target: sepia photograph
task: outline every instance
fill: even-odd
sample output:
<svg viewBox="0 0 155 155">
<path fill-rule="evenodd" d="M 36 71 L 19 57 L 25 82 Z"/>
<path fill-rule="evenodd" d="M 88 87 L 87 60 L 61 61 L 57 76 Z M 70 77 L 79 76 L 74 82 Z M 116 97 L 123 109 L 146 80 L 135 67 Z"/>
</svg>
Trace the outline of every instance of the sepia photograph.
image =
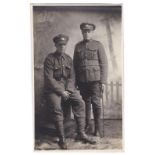
<svg viewBox="0 0 155 155">
<path fill-rule="evenodd" d="M 82 4 L 78 3 L 70 4 L 37 4 L 31 4 L 32 18 L 31 24 L 32 28 L 33 60 L 34 86 L 34 150 L 94 150 L 117 151 L 123 151 L 123 65 L 123 37 L 122 10 L 123 6 L 120 4 L 94 4 L 88 3 Z"/>
<path fill-rule="evenodd" d="M 33 0 L 27 1 L 13 0 L 1 1 L 0 17 L 1 15 L 1 38 L 1 56 L 0 65 L 1 69 L 0 84 L 0 118 L 1 126 L 0 155 L 7 155 L 11 154 L 20 155 L 32 155 L 38 153 L 42 155 L 46 153 L 59 154 L 78 154 L 83 155 L 98 154 L 109 155 L 113 154 L 122 155 L 150 155 L 155 154 L 154 144 L 155 134 L 155 111 L 155 90 L 155 74 L 154 70 L 155 62 L 155 47 L 154 43 L 155 25 L 154 14 L 155 16 L 154 0 L 145 1 L 123 0 L 60 0 Z"/>
</svg>

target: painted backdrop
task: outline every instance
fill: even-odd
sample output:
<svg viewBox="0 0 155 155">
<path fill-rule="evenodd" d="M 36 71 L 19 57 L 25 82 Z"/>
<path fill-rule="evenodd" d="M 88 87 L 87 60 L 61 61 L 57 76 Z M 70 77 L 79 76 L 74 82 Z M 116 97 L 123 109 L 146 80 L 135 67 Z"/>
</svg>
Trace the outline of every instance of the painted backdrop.
<svg viewBox="0 0 155 155">
<path fill-rule="evenodd" d="M 53 41 L 54 36 L 61 33 L 65 34 L 69 36 L 69 41 L 67 47 L 66 53 L 73 57 L 74 48 L 76 43 L 83 39 L 81 33 L 79 26 L 82 22 L 86 22 L 95 23 L 96 27 L 93 38 L 103 43 L 108 59 L 108 67 L 109 65 L 108 74 L 108 81 L 105 92 L 103 95 L 104 101 L 104 117 L 110 119 L 118 119 L 122 118 L 122 68 L 123 64 L 122 57 L 122 42 L 121 44 L 122 36 L 122 30 L 121 23 L 122 25 L 121 10 L 121 6 L 60 6 L 33 6 L 33 24 L 34 58 L 34 64 L 35 102 L 35 111 L 36 117 L 41 121 L 45 116 L 47 114 L 45 106 L 45 101 L 43 97 L 43 65 L 45 57 L 51 52 L 55 52 L 55 47 Z"/>
</svg>

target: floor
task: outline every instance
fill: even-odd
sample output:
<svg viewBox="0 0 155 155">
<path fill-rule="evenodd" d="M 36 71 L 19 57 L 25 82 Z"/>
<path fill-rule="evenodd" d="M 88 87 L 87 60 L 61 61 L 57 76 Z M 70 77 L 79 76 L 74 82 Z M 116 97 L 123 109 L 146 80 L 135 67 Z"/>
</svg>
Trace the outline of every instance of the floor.
<svg viewBox="0 0 155 155">
<path fill-rule="evenodd" d="M 92 149 L 99 150 L 121 150 L 122 148 L 122 120 L 104 120 L 104 138 L 100 138 L 98 137 L 92 136 L 93 128 L 93 121 L 92 119 L 91 126 L 88 133 L 92 138 L 93 139 L 97 141 L 97 144 L 93 145 L 87 144 L 83 144 L 83 143 L 79 141 L 75 141 L 76 133 L 76 125 L 73 119 L 69 121 L 65 122 L 65 131 L 68 150 L 88 150 Z M 56 136 L 57 134 L 55 129 L 54 126 L 48 126 L 47 128 L 43 127 L 36 131 L 35 142 L 35 150 L 58 150 L 60 149 L 57 143 L 58 142 L 58 138 Z"/>
</svg>

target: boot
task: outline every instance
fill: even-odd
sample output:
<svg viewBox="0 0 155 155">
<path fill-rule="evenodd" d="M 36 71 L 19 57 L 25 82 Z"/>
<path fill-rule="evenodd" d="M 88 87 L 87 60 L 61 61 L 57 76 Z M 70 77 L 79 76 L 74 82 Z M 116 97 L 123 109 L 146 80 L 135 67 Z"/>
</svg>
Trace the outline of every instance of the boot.
<svg viewBox="0 0 155 155">
<path fill-rule="evenodd" d="M 86 134 L 84 130 L 85 124 L 85 119 L 83 118 L 76 118 L 77 125 L 78 129 L 77 128 L 78 132 L 78 136 L 77 139 L 85 143 L 93 144 L 97 144 L 95 143 L 97 142 L 89 138 Z"/>
<path fill-rule="evenodd" d="M 96 141 L 87 136 L 85 132 L 81 133 L 79 135 L 79 140 L 83 142 L 84 143 L 85 143 L 94 144 L 92 145 L 96 144 Z"/>
<path fill-rule="evenodd" d="M 57 121 L 56 124 L 56 128 L 58 132 L 59 140 L 58 145 L 59 145 L 61 149 L 67 149 L 67 145 L 64 134 L 64 130 L 63 121 Z"/>
<path fill-rule="evenodd" d="M 104 133 L 103 128 L 103 123 L 101 119 L 100 120 L 101 116 L 101 109 L 99 108 L 95 110 L 94 113 L 94 118 L 95 124 L 94 122 L 95 126 L 94 136 L 99 136 L 97 137 L 103 138 L 104 136 L 104 135 L 103 131 Z"/>
<path fill-rule="evenodd" d="M 67 145 L 66 141 L 64 137 L 60 137 L 59 140 L 58 144 L 62 150 L 63 149 L 66 150 L 67 149 Z"/>
<path fill-rule="evenodd" d="M 103 124 L 101 120 L 102 119 L 98 119 L 96 120 L 95 121 L 95 127 L 94 136 L 96 136 L 102 138 L 104 137 L 103 128 Z"/>
<path fill-rule="evenodd" d="M 91 119 L 86 119 L 86 121 L 85 132 L 88 134 L 90 132 L 91 124 Z"/>
<path fill-rule="evenodd" d="M 89 132 L 91 125 L 91 105 L 90 101 L 87 105 L 86 103 L 86 121 L 85 132 L 88 133 L 89 133 Z"/>
</svg>

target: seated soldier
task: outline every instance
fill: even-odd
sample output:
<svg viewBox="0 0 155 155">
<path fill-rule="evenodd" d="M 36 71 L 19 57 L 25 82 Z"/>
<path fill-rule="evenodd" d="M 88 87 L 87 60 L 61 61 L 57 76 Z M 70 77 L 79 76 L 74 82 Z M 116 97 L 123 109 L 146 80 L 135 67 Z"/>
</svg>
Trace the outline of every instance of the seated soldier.
<svg viewBox="0 0 155 155">
<path fill-rule="evenodd" d="M 77 123 L 78 139 L 86 143 L 95 144 L 96 142 L 90 139 L 85 133 L 85 104 L 79 92 L 76 90 L 74 82 L 75 82 L 75 77 L 74 73 L 73 64 L 71 57 L 65 53 L 66 47 L 66 45 L 69 39 L 69 37 L 65 35 L 61 34 L 58 34 L 60 35 L 54 37 L 53 40 L 55 44 L 56 50 L 54 53 L 50 53 L 46 58 L 44 64 L 44 72 L 45 96 L 47 100 L 48 107 L 52 116 L 52 118 L 55 124 L 59 137 L 59 141 L 58 143 L 61 149 L 67 149 L 67 146 L 65 138 L 63 120 L 63 111 L 62 107 L 61 102 L 65 102 L 65 104 L 70 103 L 71 103 L 76 123 Z"/>
</svg>

